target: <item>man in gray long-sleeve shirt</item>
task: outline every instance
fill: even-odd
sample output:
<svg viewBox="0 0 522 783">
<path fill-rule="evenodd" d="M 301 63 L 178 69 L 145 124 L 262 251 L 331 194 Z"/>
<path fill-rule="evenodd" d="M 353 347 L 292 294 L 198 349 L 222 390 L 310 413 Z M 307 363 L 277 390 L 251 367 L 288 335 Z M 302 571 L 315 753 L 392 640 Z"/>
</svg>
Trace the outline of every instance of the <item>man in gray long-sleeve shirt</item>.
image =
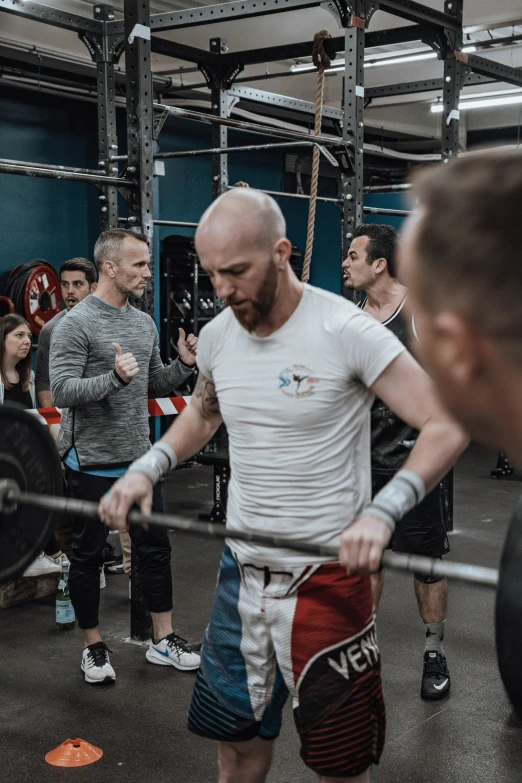
<svg viewBox="0 0 522 783">
<path fill-rule="evenodd" d="M 142 296 L 150 275 L 150 259 L 145 236 L 121 230 L 110 230 L 101 234 L 93 251 L 99 277 L 98 290 L 78 304 L 54 329 L 51 340 L 50 365 L 51 392 L 56 406 L 63 409 L 58 447 L 65 464 L 70 497 L 97 501 L 134 460 L 149 449 L 148 397 L 167 396 L 194 371 L 197 338 L 181 331 L 178 345 L 179 359 L 165 367 L 159 355 L 157 330 L 150 316 L 129 305 L 129 296 Z M 80 627 L 84 630 L 85 644 L 81 666 L 86 681 L 93 684 L 114 682 L 115 674 L 109 659 L 109 652 L 98 631 L 99 568 L 102 564 L 107 529 L 99 521 L 74 518 L 70 578 L 70 593 Z M 187 670 L 198 668 L 200 660 L 172 630 L 172 588 L 169 538 L 164 530 L 149 525 L 149 531 L 134 527 L 131 533 L 139 557 L 140 575 L 145 601 L 152 617 L 154 635 L 146 656 L 148 661 Z M 154 499 L 153 510 L 164 511 L 161 487 Z"/>
</svg>

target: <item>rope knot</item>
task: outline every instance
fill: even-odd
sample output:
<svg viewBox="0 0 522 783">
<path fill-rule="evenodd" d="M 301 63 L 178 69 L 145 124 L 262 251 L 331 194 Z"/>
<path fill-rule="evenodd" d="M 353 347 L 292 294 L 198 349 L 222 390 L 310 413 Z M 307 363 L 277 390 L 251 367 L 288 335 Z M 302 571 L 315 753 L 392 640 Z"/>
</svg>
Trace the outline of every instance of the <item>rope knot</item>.
<svg viewBox="0 0 522 783">
<path fill-rule="evenodd" d="M 326 30 L 321 30 L 315 34 L 313 43 L 312 58 L 314 64 L 316 68 L 328 68 L 331 64 L 331 59 L 325 48 L 325 41 L 332 38 L 331 34 Z"/>
</svg>

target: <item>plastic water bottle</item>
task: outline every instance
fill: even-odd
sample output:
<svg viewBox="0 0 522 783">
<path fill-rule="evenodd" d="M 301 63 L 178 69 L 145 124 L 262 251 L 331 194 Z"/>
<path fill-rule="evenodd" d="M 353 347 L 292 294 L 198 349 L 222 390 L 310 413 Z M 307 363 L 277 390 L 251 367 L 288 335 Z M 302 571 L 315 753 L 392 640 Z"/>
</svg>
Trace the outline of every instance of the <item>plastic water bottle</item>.
<svg viewBox="0 0 522 783">
<path fill-rule="evenodd" d="M 62 567 L 62 572 L 56 596 L 56 625 L 58 630 L 69 630 L 75 628 L 75 612 L 70 597 L 68 581 L 69 577 L 69 565 Z"/>
</svg>

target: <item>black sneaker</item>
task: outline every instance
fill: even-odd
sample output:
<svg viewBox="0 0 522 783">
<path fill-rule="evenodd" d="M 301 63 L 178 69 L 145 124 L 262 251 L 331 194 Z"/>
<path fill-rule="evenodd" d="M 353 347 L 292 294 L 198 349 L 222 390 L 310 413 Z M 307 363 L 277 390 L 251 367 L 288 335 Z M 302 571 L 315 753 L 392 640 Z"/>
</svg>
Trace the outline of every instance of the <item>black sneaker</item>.
<svg viewBox="0 0 522 783">
<path fill-rule="evenodd" d="M 425 700 L 439 700 L 444 698 L 450 693 L 450 677 L 446 659 L 444 655 L 438 652 L 426 651 L 424 654 L 424 667 L 421 690 L 421 698 Z"/>
<path fill-rule="evenodd" d="M 103 560 L 104 566 L 110 565 L 116 561 L 116 557 L 115 550 L 113 546 L 107 542 L 104 548 L 103 553 Z"/>
<path fill-rule="evenodd" d="M 119 574 L 124 573 L 122 558 L 121 556 L 117 556 L 113 562 L 109 564 L 105 563 L 105 571 L 111 573 L 115 574 Z"/>
</svg>

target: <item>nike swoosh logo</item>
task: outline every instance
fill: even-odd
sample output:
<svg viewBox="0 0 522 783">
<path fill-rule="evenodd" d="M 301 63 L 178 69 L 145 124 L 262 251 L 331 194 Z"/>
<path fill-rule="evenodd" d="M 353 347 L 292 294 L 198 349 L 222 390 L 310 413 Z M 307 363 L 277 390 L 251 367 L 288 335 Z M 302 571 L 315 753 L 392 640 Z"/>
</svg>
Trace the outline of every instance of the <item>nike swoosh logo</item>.
<svg viewBox="0 0 522 783">
<path fill-rule="evenodd" d="M 441 690 L 445 686 L 448 681 L 448 679 L 447 679 L 440 685 L 438 685 L 434 684 L 434 688 L 438 690 Z"/>
<path fill-rule="evenodd" d="M 169 651 L 167 650 L 164 652 L 156 648 L 156 652 L 157 652 L 165 657 L 169 657 Z"/>
</svg>

